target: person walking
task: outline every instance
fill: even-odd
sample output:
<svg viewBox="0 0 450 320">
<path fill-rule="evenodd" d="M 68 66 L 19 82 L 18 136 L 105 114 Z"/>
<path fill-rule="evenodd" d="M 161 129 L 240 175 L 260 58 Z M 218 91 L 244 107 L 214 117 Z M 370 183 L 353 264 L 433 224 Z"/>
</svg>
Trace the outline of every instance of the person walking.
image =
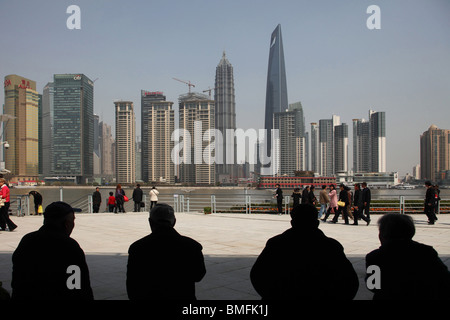
<svg viewBox="0 0 450 320">
<path fill-rule="evenodd" d="M 325 214 L 325 217 L 320 221 L 326 222 L 327 218 L 333 213 L 333 214 L 337 212 L 338 208 L 337 201 L 338 203 L 337 196 L 336 187 L 333 183 L 331 186 L 330 184 L 330 191 L 328 195 L 330 200 L 330 204 Z"/>
<path fill-rule="evenodd" d="M 317 202 L 317 199 L 314 193 L 315 187 L 313 184 L 310 188 L 310 190 L 308 196 L 308 203 L 312 205 L 316 206 Z"/>
<path fill-rule="evenodd" d="M 33 191 L 28 192 L 30 193 L 28 194 L 33 196 L 35 212 L 35 215 L 41 215 L 43 212 L 44 211 L 40 212 L 39 206 L 42 206 L 43 200 L 42 195 L 38 192 L 33 190 Z"/>
<path fill-rule="evenodd" d="M 301 204 L 309 204 L 309 196 L 310 188 L 309 186 L 305 186 L 305 187 L 302 192 L 302 197 Z"/>
<path fill-rule="evenodd" d="M 115 213 L 120 212 L 118 213 L 122 212 L 125 213 L 124 205 L 125 199 L 124 201 L 125 192 L 122 188 L 120 184 L 119 183 L 116 187 L 115 198 L 116 202 Z"/>
<path fill-rule="evenodd" d="M 340 187 L 339 199 L 338 204 L 338 209 L 333 218 L 331 222 L 332 223 L 337 223 L 338 218 L 341 213 L 343 215 L 345 223 L 347 226 L 349 224 L 348 215 L 348 208 L 349 204 L 348 189 L 350 189 L 343 184 L 341 184 Z"/>
<path fill-rule="evenodd" d="M 428 224 L 430 225 L 434 225 L 434 224 L 437 219 L 435 213 L 435 200 L 436 202 L 435 194 L 435 190 L 433 186 L 430 181 L 426 181 L 425 184 L 426 190 L 424 206 L 424 212 L 428 218 Z"/>
<path fill-rule="evenodd" d="M 435 214 L 436 220 L 438 220 L 436 214 L 439 214 L 440 206 L 439 204 L 441 199 L 440 196 L 440 191 L 439 186 L 437 183 L 435 186 L 434 184 L 435 194 Z"/>
<path fill-rule="evenodd" d="M 319 194 L 319 199 L 320 207 L 321 205 L 318 215 L 319 220 L 325 212 L 326 212 L 328 203 L 330 202 L 330 200 L 326 189 L 327 187 L 326 185 L 322 185 L 322 189 Z"/>
<path fill-rule="evenodd" d="M 102 200 L 101 194 L 99 190 L 99 187 L 96 187 L 95 191 L 94 191 L 92 196 L 93 206 L 93 213 L 98 213 L 99 211 Z"/>
<path fill-rule="evenodd" d="M 371 196 L 371 192 L 369 188 L 368 187 L 366 182 L 363 182 L 361 185 L 363 189 L 362 190 L 363 205 L 364 205 L 362 214 L 363 213 L 369 222 L 370 224 L 370 208 Z"/>
<path fill-rule="evenodd" d="M 283 194 L 282 189 L 281 189 L 279 184 L 276 184 L 276 189 L 277 187 L 275 194 L 276 199 L 277 203 L 277 206 L 278 214 L 282 215 L 282 208 Z"/>
<path fill-rule="evenodd" d="M 134 202 L 134 212 L 140 212 L 141 204 L 143 197 L 143 192 L 141 188 L 140 189 L 140 184 L 137 184 L 135 189 L 133 191 L 132 198 Z"/>
<path fill-rule="evenodd" d="M 364 207 L 362 193 L 360 183 L 359 185 L 358 183 L 354 185 L 355 190 L 353 203 L 354 221 L 353 225 L 358 225 L 358 220 L 360 219 L 364 220 L 367 224 L 367 226 L 370 224 L 370 220 L 366 218 L 363 214 L 363 209 Z"/>
<path fill-rule="evenodd" d="M 17 227 L 17 225 L 9 218 L 10 196 L 10 191 L 5 179 L 4 178 L 0 178 L 0 189 L 1 187 L 0 194 L 1 198 L 0 199 L 0 229 L 4 231 L 6 230 L 6 226 L 7 226 L 9 231 L 14 231 Z"/>
<path fill-rule="evenodd" d="M 157 190 L 155 186 L 153 186 L 149 193 L 150 197 L 150 210 L 157 204 L 158 200 L 159 191 Z"/>
</svg>

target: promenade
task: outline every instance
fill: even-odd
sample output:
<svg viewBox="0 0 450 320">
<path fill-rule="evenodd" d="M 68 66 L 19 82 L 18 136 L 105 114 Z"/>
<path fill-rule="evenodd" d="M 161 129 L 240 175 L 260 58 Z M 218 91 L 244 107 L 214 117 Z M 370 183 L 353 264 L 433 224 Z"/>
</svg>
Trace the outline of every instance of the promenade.
<svg viewBox="0 0 450 320">
<path fill-rule="evenodd" d="M 196 285 L 197 299 L 202 300 L 257 300 L 261 298 L 254 290 L 249 279 L 251 267 L 268 239 L 282 232 L 290 227 L 290 215 L 222 214 L 176 213 L 177 223 L 175 227 L 181 234 L 194 238 L 202 244 L 207 273 L 201 282 Z M 127 300 L 125 281 L 126 277 L 127 253 L 129 245 L 133 242 L 150 233 L 148 221 L 148 213 L 129 213 L 123 214 L 102 213 L 96 214 L 77 214 L 72 236 L 80 245 L 85 252 L 90 272 L 90 277 L 95 299 L 100 300 Z M 344 225 L 341 219 L 337 224 L 321 223 L 319 227 L 326 235 L 337 240 L 342 244 L 360 279 L 360 287 L 355 299 L 360 300 L 372 299 L 372 295 L 366 288 L 364 283 L 365 269 L 365 254 L 379 247 L 377 220 L 380 215 L 372 215 L 372 223 L 367 227 L 364 222 L 358 226 Z M 11 292 L 11 272 L 12 268 L 11 257 L 20 240 L 26 233 L 37 230 L 42 224 L 43 216 L 28 216 L 19 218 L 13 216 L 12 220 L 19 226 L 14 232 L 0 232 L 0 280 L 5 288 Z M 433 246 L 437 251 L 444 262 L 450 269 L 450 215 L 438 215 L 439 219 L 434 226 L 427 225 L 425 215 L 413 215 L 416 225 L 416 234 L 414 240 Z M 324 276 L 333 270 L 323 270 Z M 274 272 L 289 272 L 286 270 L 274 270 Z"/>
</svg>

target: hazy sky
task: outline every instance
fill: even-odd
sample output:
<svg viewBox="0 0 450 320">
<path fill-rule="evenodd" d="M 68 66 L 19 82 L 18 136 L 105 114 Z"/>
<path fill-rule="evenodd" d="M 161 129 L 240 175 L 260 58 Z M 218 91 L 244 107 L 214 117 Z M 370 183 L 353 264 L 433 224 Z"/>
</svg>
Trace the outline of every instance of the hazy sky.
<svg viewBox="0 0 450 320">
<path fill-rule="evenodd" d="M 268 57 L 271 32 L 281 23 L 285 57 L 289 103 L 302 101 L 308 132 L 311 124 L 338 114 L 349 127 L 349 155 L 352 160 L 352 118 L 368 118 L 368 109 L 386 112 L 387 138 L 387 169 L 403 175 L 419 162 L 419 137 L 432 124 L 450 130 L 450 0 L 366 0 L 270 1 L 253 0 L 129 1 L 104 0 L 0 1 L 0 77 L 17 74 L 36 81 L 38 92 L 58 73 L 83 73 L 95 81 L 94 107 L 101 120 L 114 126 L 114 99 L 133 100 L 140 135 L 140 90 L 163 91 L 178 112 L 177 100 L 180 94 L 187 92 L 188 87 L 172 77 L 190 81 L 197 86 L 193 90 L 200 92 L 214 86 L 215 70 L 224 50 L 234 68 L 237 122 L 238 128 L 263 128 Z M 65 11 L 72 4 L 81 8 L 81 30 L 69 30 L 65 24 L 69 16 Z M 378 5 L 381 10 L 381 30 L 369 30 L 365 23 L 371 15 L 365 12 L 370 5 Z M 0 101 L 4 101 L 4 90 L 0 94 Z"/>
</svg>

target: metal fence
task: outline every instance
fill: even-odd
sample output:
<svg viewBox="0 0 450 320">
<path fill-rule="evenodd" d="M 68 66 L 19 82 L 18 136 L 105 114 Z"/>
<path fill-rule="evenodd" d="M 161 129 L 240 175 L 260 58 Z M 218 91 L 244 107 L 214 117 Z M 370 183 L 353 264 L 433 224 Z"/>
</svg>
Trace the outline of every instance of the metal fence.
<svg viewBox="0 0 450 320">
<path fill-rule="evenodd" d="M 265 214 L 278 213 L 276 202 L 275 198 L 265 195 L 251 195 L 244 193 L 231 195 L 227 193 L 209 194 L 198 194 L 192 195 L 188 193 L 182 194 L 160 194 L 158 198 L 158 203 L 166 203 L 172 205 L 176 212 L 194 212 L 217 213 L 226 213 Z M 423 199 L 407 199 L 403 196 L 399 196 L 398 199 L 376 199 L 372 200 L 370 210 L 372 214 L 394 212 L 392 213 L 413 214 L 422 214 L 424 211 Z M 34 214 L 34 205 L 30 201 L 30 196 L 26 195 L 11 197 L 10 214 L 22 216 Z M 69 203 L 72 207 L 81 209 L 82 213 L 93 213 L 92 195 L 90 194 L 81 197 Z M 450 199 L 444 199 L 438 202 L 437 212 L 446 214 L 450 212 Z M 290 196 L 284 196 L 283 203 L 283 212 L 287 215 L 292 208 L 292 200 Z M 150 204 L 149 197 L 144 194 L 143 199 L 144 207 L 140 207 L 140 211 L 149 212 L 150 208 Z M 126 212 L 130 212 L 134 211 L 134 203 L 131 199 L 123 205 Z M 99 212 L 108 212 L 107 204 L 103 204 Z"/>
</svg>

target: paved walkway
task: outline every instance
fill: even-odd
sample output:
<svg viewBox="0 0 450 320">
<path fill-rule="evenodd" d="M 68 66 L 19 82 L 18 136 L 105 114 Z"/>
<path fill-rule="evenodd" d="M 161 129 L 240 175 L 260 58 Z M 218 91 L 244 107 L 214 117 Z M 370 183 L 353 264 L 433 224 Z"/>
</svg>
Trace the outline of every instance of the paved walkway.
<svg viewBox="0 0 450 320">
<path fill-rule="evenodd" d="M 282 232 L 290 227 L 290 219 L 289 215 L 223 214 L 177 213 L 176 229 L 182 234 L 194 238 L 203 245 L 207 273 L 203 280 L 196 287 L 197 298 L 201 300 L 252 300 L 260 298 L 253 288 L 249 279 L 250 269 L 269 238 Z M 149 233 L 148 213 L 131 213 L 121 214 L 101 213 L 99 214 L 77 214 L 72 237 L 77 240 L 86 254 L 95 299 L 101 300 L 114 299 L 127 299 L 125 283 L 126 275 L 127 253 L 129 245 Z M 336 224 L 320 223 L 320 229 L 328 236 L 336 239 L 344 246 L 346 255 L 352 262 L 360 278 L 360 287 L 355 300 L 371 299 L 372 295 L 366 288 L 363 280 L 365 273 L 365 263 L 364 258 L 367 253 L 379 247 L 377 221 L 379 216 L 373 215 L 371 226 L 347 226 L 340 221 Z M 11 256 L 21 239 L 26 233 L 37 230 L 42 224 L 42 217 L 36 216 L 11 217 L 19 227 L 13 232 L 0 232 L 0 280 L 5 288 L 10 292 L 11 270 Z M 416 233 L 414 240 L 433 246 L 438 252 L 442 260 L 450 267 L 450 215 L 439 215 L 439 221 L 433 226 L 426 225 L 426 215 L 415 215 Z"/>
</svg>

